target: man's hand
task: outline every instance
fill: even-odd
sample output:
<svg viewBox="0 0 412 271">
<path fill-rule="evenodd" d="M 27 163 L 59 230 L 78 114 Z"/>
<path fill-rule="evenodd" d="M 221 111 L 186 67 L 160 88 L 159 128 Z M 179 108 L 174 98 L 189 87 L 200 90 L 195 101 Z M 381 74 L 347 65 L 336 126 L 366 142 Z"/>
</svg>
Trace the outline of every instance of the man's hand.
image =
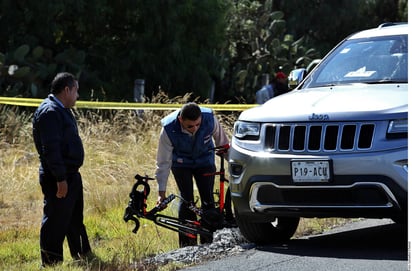
<svg viewBox="0 0 412 271">
<path fill-rule="evenodd" d="M 228 144 L 227 144 L 220 146 L 216 147 L 216 154 L 219 155 L 223 155 L 227 153 L 230 147 L 230 145 Z"/>
<path fill-rule="evenodd" d="M 166 198 L 165 193 L 166 195 L 166 191 L 159 191 L 158 193 L 158 197 L 157 204 L 159 204 Z"/>
<path fill-rule="evenodd" d="M 66 180 L 62 180 L 64 181 L 57 182 L 57 190 L 56 197 L 59 198 L 65 198 L 68 192 L 68 185 Z"/>
<path fill-rule="evenodd" d="M 166 196 L 166 191 L 159 191 L 158 194 L 157 206 L 162 210 L 162 209 L 166 208 L 167 205 L 163 204 L 162 203 L 165 198 L 166 198 L 165 194 Z"/>
</svg>

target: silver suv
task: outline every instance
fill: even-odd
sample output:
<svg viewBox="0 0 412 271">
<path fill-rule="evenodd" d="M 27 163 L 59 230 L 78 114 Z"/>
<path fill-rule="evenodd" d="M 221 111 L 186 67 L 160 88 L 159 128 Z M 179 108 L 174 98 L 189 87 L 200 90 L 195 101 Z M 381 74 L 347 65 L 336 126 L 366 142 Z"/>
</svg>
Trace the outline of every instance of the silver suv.
<svg viewBox="0 0 412 271">
<path fill-rule="evenodd" d="M 300 218 L 345 217 L 390 218 L 397 222 L 405 222 L 407 217 L 408 131 L 408 24 L 383 24 L 376 28 L 353 34 L 339 44 L 299 83 L 305 71 L 299 70 L 292 71 L 289 78 L 291 82 L 297 81 L 298 85 L 293 91 L 273 98 L 262 105 L 242 112 L 235 124 L 229 156 L 230 186 L 237 222 L 242 233 L 250 242 L 261 243 L 283 242 L 290 239 L 296 231 Z"/>
</svg>

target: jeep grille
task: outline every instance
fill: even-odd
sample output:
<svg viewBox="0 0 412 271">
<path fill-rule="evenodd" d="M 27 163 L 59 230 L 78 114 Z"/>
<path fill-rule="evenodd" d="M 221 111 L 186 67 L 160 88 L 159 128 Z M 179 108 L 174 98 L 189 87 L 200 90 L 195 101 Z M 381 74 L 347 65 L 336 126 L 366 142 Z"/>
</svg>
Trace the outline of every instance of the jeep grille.
<svg viewBox="0 0 412 271">
<path fill-rule="evenodd" d="M 266 151 L 293 152 L 328 152 L 366 150 L 370 149 L 372 146 L 375 125 L 370 123 L 329 123 L 325 124 L 319 123 L 301 123 L 297 124 L 268 124 L 264 125 L 265 133 L 264 143 Z"/>
</svg>

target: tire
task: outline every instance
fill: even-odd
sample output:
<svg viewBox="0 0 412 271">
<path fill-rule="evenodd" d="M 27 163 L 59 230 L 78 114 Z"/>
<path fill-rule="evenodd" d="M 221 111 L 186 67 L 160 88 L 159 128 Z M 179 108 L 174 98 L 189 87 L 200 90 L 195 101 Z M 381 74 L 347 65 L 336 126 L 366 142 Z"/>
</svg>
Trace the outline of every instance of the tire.
<svg viewBox="0 0 412 271">
<path fill-rule="evenodd" d="M 283 243 L 289 241 L 294 234 L 298 226 L 300 218 L 298 217 L 277 217 L 271 222 L 251 222 L 250 218 L 244 217 L 236 213 L 235 217 L 239 228 L 244 237 L 250 242 L 255 243 L 259 245 L 279 243 Z"/>
<path fill-rule="evenodd" d="M 234 210 L 232 201 L 231 196 L 230 188 L 227 188 L 225 195 L 225 199 L 224 210 L 225 219 L 234 219 Z"/>
</svg>

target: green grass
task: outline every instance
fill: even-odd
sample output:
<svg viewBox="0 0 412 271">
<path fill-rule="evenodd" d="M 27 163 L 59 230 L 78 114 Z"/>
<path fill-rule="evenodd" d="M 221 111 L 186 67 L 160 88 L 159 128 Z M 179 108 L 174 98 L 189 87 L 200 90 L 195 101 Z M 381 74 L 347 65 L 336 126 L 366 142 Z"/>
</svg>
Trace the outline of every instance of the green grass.
<svg viewBox="0 0 412 271">
<path fill-rule="evenodd" d="M 131 232 L 134 226 L 134 222 L 125 223 L 122 218 L 129 199 L 128 195 L 133 184 L 136 173 L 154 176 L 158 136 L 160 129 L 160 119 L 168 112 L 158 111 L 146 111 L 142 119 L 135 116 L 132 111 L 101 111 L 87 112 L 78 111 L 77 116 L 86 154 L 85 163 L 81 169 L 84 183 L 85 203 L 85 221 L 93 251 L 97 258 L 89 262 L 78 263 L 71 259 L 66 242 L 64 248 L 64 264 L 58 270 L 177 270 L 183 266 L 171 264 L 164 266 L 141 266 L 140 261 L 146 257 L 178 248 L 177 233 L 157 226 L 150 221 L 141 219 L 141 226 L 136 235 Z M 39 234 L 42 211 L 42 195 L 38 181 L 38 159 L 31 137 L 31 114 L 20 112 L 18 107 L 0 106 L 0 193 L 0 270 L 38 270 L 40 265 Z M 320 232 L 344 221 L 343 219 L 304 220 L 300 224 L 296 236 Z M 236 114 L 218 115 L 230 135 Z M 148 201 L 149 208 L 153 207 L 157 197 L 157 184 L 153 182 Z M 177 205 L 173 203 L 165 210 L 165 214 L 176 215 Z M 177 189 L 171 176 L 167 193 L 176 193 Z M 160 102 L 176 102 L 164 101 L 164 97 L 160 97 Z"/>
</svg>

